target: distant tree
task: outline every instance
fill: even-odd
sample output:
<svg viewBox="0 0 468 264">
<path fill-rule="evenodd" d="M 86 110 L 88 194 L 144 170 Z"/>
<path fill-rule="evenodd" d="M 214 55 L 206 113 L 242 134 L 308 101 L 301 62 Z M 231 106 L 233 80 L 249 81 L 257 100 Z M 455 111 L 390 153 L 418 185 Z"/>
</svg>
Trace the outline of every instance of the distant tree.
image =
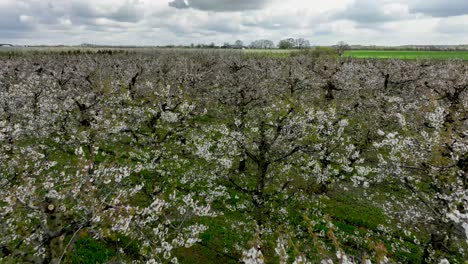
<svg viewBox="0 0 468 264">
<path fill-rule="evenodd" d="M 274 47 L 274 42 L 270 40 L 263 40 L 263 44 L 264 48 L 269 49 L 275 48 Z"/>
<path fill-rule="evenodd" d="M 242 47 L 243 46 L 243 42 L 240 40 L 236 40 L 234 44 L 235 46 L 239 46 Z"/>
<path fill-rule="evenodd" d="M 287 39 L 281 40 L 278 44 L 278 48 L 283 49 L 291 49 L 295 48 L 298 49 L 302 49 L 310 47 L 310 45 L 309 41 L 302 38 L 295 39 L 291 38 L 289 38 Z"/>
<path fill-rule="evenodd" d="M 291 49 L 295 47 L 295 40 L 293 38 L 289 38 L 287 39 L 281 40 L 278 44 L 278 48 L 283 49 Z"/>
<path fill-rule="evenodd" d="M 350 49 L 350 47 L 346 42 L 342 41 L 338 42 L 335 46 L 335 47 L 339 56 L 343 56 L 342 55 L 345 51 Z"/>
<path fill-rule="evenodd" d="M 265 49 L 271 49 L 275 46 L 273 41 L 265 39 L 260 39 L 262 40 L 256 40 L 252 42 L 251 43 L 249 46 L 250 48 Z"/>
<path fill-rule="evenodd" d="M 309 41 L 302 38 L 299 38 L 295 40 L 295 48 L 303 49 L 305 48 L 309 48 L 310 46 L 310 45 Z"/>
</svg>

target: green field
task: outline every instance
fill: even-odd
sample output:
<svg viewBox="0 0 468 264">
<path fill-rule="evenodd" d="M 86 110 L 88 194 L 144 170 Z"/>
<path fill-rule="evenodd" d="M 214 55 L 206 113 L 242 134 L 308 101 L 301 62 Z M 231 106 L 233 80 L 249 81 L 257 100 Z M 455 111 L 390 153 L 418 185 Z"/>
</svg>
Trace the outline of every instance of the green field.
<svg viewBox="0 0 468 264">
<path fill-rule="evenodd" d="M 371 50 L 353 50 L 345 52 L 344 56 L 359 58 L 376 58 L 389 59 L 393 58 L 398 59 L 455 59 L 468 60 L 468 51 L 407 51 L 401 50 L 395 51 L 381 50 L 383 51 Z"/>
</svg>

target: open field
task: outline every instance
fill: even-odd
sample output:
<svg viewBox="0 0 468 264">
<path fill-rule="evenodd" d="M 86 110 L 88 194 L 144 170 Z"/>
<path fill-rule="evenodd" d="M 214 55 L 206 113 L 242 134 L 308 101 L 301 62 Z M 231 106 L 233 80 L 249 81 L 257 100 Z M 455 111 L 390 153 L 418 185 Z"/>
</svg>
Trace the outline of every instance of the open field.
<svg viewBox="0 0 468 264">
<path fill-rule="evenodd" d="M 393 51 L 359 50 L 351 50 L 345 52 L 344 56 L 347 56 L 357 58 L 365 58 L 388 59 L 407 59 L 411 60 L 418 59 L 431 59 L 446 60 L 451 59 L 468 60 L 468 51 L 399 51 Z"/>
</svg>

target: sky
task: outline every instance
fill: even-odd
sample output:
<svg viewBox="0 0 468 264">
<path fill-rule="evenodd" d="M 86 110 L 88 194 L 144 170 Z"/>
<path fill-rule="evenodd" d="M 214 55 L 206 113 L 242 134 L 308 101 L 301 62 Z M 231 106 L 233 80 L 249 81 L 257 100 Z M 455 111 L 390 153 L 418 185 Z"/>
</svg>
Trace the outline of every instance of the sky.
<svg viewBox="0 0 468 264">
<path fill-rule="evenodd" d="M 468 44 L 468 0 L 273 0 L 26 0 L 0 0 L 0 43 L 31 45 L 36 44 L 55 45 L 59 44 L 74 45 L 85 43 L 108 45 L 185 45 L 213 42 L 220 45 L 226 42 L 231 43 L 240 40 L 247 44 L 256 39 L 270 39 L 276 43 L 283 38 L 303 38 L 309 40 L 312 45 L 332 45 L 340 41 L 344 41 L 350 44 L 375 45 L 400 45 L 413 44 L 417 45 Z"/>
</svg>

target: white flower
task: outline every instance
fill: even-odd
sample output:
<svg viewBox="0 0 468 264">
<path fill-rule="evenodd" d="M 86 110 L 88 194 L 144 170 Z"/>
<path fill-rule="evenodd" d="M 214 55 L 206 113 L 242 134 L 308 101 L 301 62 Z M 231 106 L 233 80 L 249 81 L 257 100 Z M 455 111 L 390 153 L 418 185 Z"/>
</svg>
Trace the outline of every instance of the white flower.
<svg viewBox="0 0 468 264">
<path fill-rule="evenodd" d="M 344 127 L 348 126 L 349 123 L 347 119 L 342 119 L 344 120 L 340 120 L 339 125 L 340 127 Z"/>
<path fill-rule="evenodd" d="M 248 251 L 243 250 L 243 254 L 242 261 L 246 264 L 263 264 L 264 262 L 263 255 L 260 249 L 257 250 L 255 247 L 251 247 Z"/>
<path fill-rule="evenodd" d="M 276 256 L 277 255 L 278 255 L 280 259 L 280 264 L 286 264 L 288 261 L 288 256 L 287 251 L 285 246 L 286 244 L 286 242 L 284 238 L 279 237 L 277 240 L 277 245 L 275 249 Z"/>
<path fill-rule="evenodd" d="M 292 263 L 295 264 L 309 264 L 312 262 L 307 261 L 307 259 L 302 255 L 300 255 L 296 257 L 294 262 Z M 328 264 L 328 262 L 324 262 L 327 264 Z M 321 264 L 323 261 L 322 259 L 322 261 Z M 332 261 L 331 263 L 333 263 Z"/>
<path fill-rule="evenodd" d="M 178 115 L 176 113 L 167 111 L 161 113 L 161 119 L 165 121 L 170 123 L 174 123 L 178 121 Z"/>
<path fill-rule="evenodd" d="M 450 264 L 450 263 L 447 259 L 443 258 L 445 259 L 441 259 L 439 263 L 440 264 Z"/>
<path fill-rule="evenodd" d="M 426 117 L 428 121 L 434 128 L 438 129 L 442 127 L 444 122 L 445 116 L 445 111 L 443 108 L 439 107 L 435 110 L 435 111 L 426 115 Z"/>
<path fill-rule="evenodd" d="M 232 161 L 229 159 L 220 159 L 220 162 L 223 167 L 227 169 L 230 169 L 232 165 Z"/>
<path fill-rule="evenodd" d="M 355 264 L 349 259 L 348 259 L 347 255 L 340 251 L 337 251 L 336 254 L 337 258 L 339 259 L 341 264 Z"/>
<path fill-rule="evenodd" d="M 395 115 L 398 119 L 399 124 L 403 127 L 406 126 L 406 122 L 405 118 L 402 114 L 398 113 L 395 114 Z"/>
</svg>

